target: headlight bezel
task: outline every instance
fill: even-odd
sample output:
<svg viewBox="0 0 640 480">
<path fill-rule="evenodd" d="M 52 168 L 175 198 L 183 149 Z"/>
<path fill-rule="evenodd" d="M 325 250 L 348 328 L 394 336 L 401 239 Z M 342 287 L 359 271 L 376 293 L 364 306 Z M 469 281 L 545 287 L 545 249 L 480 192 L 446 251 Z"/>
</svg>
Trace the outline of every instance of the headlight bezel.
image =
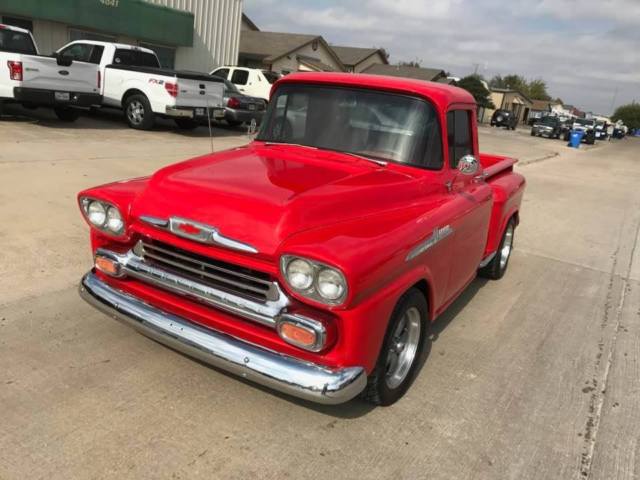
<svg viewBox="0 0 640 480">
<path fill-rule="evenodd" d="M 81 209 L 85 219 L 89 225 L 102 233 L 110 236 L 119 238 L 124 236 L 126 233 L 126 222 L 121 210 L 114 203 L 104 200 L 92 197 L 81 197 L 79 201 Z M 101 224 L 96 223 L 91 219 L 89 210 L 91 206 L 96 203 L 99 204 L 104 211 L 104 218 Z M 114 217 L 110 217 L 110 212 L 114 212 L 121 221 L 121 227 L 117 230 L 108 227 L 109 221 Z"/>
<path fill-rule="evenodd" d="M 303 297 L 328 306 L 337 306 L 341 305 L 346 301 L 349 291 L 348 283 L 346 277 L 342 271 L 337 267 L 302 256 L 291 254 L 283 254 L 280 260 L 280 273 L 286 285 L 290 290 Z M 296 260 L 300 260 L 309 264 L 312 270 L 312 279 L 310 287 L 304 289 L 296 288 L 290 281 L 288 273 L 288 266 Z M 341 294 L 334 299 L 323 296 L 318 285 L 319 281 L 320 273 L 327 270 L 338 276 L 342 281 L 343 288 Z"/>
</svg>

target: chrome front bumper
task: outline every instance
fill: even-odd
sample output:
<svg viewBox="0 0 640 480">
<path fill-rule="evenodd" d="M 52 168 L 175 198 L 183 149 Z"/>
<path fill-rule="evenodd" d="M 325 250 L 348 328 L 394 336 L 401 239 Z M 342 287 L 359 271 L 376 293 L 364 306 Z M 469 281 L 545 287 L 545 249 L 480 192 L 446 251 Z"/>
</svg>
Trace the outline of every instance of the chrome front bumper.
<svg viewBox="0 0 640 480">
<path fill-rule="evenodd" d="M 201 327 L 185 319 L 151 306 L 132 296 L 110 286 L 91 272 L 83 277 L 79 287 L 81 297 L 94 307 L 113 318 L 133 327 L 145 335 L 176 350 L 196 358 L 206 363 L 260 384 L 296 397 L 323 404 L 342 404 L 356 396 L 366 387 L 367 377 L 363 367 L 348 367 L 340 369 L 332 369 L 263 348 L 217 331 Z"/>
</svg>

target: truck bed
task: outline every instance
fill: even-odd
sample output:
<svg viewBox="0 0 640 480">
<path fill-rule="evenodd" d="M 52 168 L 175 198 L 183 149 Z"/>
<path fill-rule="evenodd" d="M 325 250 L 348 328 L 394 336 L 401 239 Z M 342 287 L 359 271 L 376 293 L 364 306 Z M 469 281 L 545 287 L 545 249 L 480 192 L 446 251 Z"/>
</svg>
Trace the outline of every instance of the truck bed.
<svg viewBox="0 0 640 480">
<path fill-rule="evenodd" d="M 485 181 L 491 186 L 493 193 L 493 205 L 485 252 L 485 256 L 492 254 L 497 250 L 504 230 L 510 218 L 515 215 L 515 221 L 520 221 L 517 214 L 524 190 L 525 180 L 523 176 L 513 171 L 513 166 L 517 163 L 517 159 L 508 157 L 481 153 L 479 157 L 485 176 Z"/>
<path fill-rule="evenodd" d="M 161 68 L 149 67 L 131 66 L 111 64 L 105 68 L 130 71 L 173 77 L 180 79 L 198 80 L 202 81 L 223 83 L 223 80 L 219 77 L 206 74 L 201 72 L 185 71 Z"/>
</svg>

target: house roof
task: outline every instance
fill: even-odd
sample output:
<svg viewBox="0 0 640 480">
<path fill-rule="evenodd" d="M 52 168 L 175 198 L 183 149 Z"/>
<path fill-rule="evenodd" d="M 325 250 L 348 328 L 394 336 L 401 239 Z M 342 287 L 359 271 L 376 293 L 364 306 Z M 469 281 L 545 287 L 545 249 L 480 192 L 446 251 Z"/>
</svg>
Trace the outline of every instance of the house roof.
<svg viewBox="0 0 640 480">
<path fill-rule="evenodd" d="M 435 81 L 441 77 L 446 77 L 444 70 L 440 69 L 392 65 L 384 64 L 374 64 L 364 70 L 362 73 L 400 77 L 429 81 Z"/>
<path fill-rule="evenodd" d="M 331 72 L 336 70 L 329 65 L 324 63 L 317 58 L 311 57 L 304 55 L 296 55 L 299 62 L 304 64 L 318 71 L 327 72 Z"/>
<path fill-rule="evenodd" d="M 257 26 L 247 15 L 243 13 L 242 15 L 242 19 L 247 25 L 250 29 L 254 31 L 258 31 L 260 30 Z"/>
<path fill-rule="evenodd" d="M 387 64 L 388 62 L 385 55 L 381 51 L 380 49 L 374 48 L 367 48 L 343 46 L 334 46 L 330 46 L 340 59 L 344 65 L 353 66 L 361 62 L 367 58 L 377 53 L 380 53 L 380 57 L 383 59 L 383 63 Z"/>
<path fill-rule="evenodd" d="M 241 55 L 262 60 L 266 63 L 271 63 L 287 55 L 291 54 L 309 44 L 316 41 L 324 47 L 340 66 L 344 69 L 344 66 L 337 55 L 320 35 L 257 31 L 246 30 L 241 32 L 239 51 Z"/>
<path fill-rule="evenodd" d="M 455 85 L 456 81 L 452 78 L 444 77 L 443 77 L 436 79 L 437 83 L 440 83 L 448 85 Z"/>
<path fill-rule="evenodd" d="M 491 88 L 491 92 L 504 93 L 516 93 L 525 99 L 530 103 L 532 103 L 532 100 L 527 96 L 518 90 L 501 88 Z"/>
<path fill-rule="evenodd" d="M 550 106 L 551 102 L 547 100 L 532 100 L 532 103 L 531 110 L 546 111 L 550 111 Z"/>
</svg>

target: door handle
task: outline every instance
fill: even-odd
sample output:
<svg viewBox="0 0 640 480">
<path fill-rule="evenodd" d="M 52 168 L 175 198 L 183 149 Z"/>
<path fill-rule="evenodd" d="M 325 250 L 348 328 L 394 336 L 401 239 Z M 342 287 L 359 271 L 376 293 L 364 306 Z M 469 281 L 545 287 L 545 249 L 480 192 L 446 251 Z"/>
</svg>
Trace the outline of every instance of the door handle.
<svg viewBox="0 0 640 480">
<path fill-rule="evenodd" d="M 479 183 L 484 182 L 488 175 L 484 172 L 480 174 L 473 177 L 473 179 L 475 183 Z"/>
</svg>

